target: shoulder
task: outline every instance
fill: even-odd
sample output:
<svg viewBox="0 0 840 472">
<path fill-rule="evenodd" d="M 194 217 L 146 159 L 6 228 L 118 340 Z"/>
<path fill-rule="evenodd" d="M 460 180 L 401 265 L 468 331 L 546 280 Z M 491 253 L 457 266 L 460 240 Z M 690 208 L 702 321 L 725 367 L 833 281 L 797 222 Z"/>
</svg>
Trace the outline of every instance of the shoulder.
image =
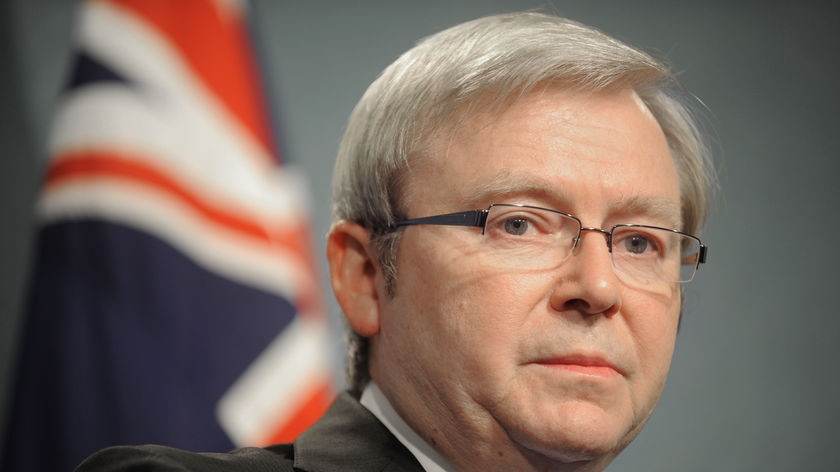
<svg viewBox="0 0 840 472">
<path fill-rule="evenodd" d="M 169 447 L 153 445 L 112 447 L 96 453 L 79 466 L 76 472 L 138 472 L 142 471 L 163 472 L 186 472 L 190 471 L 217 472 L 274 471 L 278 472 L 307 471 L 354 471 L 361 472 L 382 471 L 423 472 L 422 466 L 403 444 L 368 410 L 355 397 L 343 392 L 320 420 L 298 437 L 294 444 L 282 444 L 259 448 L 242 448 L 226 453 L 197 453 Z"/>
<path fill-rule="evenodd" d="M 291 445 L 277 445 L 265 448 L 252 447 L 237 449 L 228 453 L 199 453 L 158 445 L 144 445 L 142 446 L 120 446 L 108 448 L 96 453 L 83 462 L 75 471 L 80 472 L 143 471 L 176 472 L 196 471 L 209 472 L 230 472 L 260 470 L 293 471 L 293 450 Z"/>
</svg>

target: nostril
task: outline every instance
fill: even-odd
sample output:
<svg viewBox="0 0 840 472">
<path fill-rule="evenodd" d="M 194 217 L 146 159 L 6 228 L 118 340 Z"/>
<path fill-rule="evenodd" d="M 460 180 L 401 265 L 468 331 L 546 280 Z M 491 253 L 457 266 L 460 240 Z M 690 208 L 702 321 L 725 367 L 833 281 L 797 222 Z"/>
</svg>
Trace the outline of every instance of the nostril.
<svg viewBox="0 0 840 472">
<path fill-rule="evenodd" d="M 595 306 L 583 298 L 575 298 L 567 301 L 566 302 L 563 307 L 565 312 L 575 312 L 579 313 L 585 317 L 590 317 L 596 315 L 603 315 L 608 317 L 613 315 L 619 311 L 620 304 L 607 304 Z"/>
<path fill-rule="evenodd" d="M 589 314 L 591 306 L 588 302 L 580 298 L 570 299 L 571 300 L 566 301 L 564 308 L 570 310 L 579 311 L 583 313 Z"/>
</svg>

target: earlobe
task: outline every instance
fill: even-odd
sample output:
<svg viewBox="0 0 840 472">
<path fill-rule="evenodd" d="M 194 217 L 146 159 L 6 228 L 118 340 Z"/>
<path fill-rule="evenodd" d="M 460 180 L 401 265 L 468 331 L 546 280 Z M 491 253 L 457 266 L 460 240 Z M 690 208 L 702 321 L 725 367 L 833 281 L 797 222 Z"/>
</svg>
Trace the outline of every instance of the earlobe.
<svg viewBox="0 0 840 472">
<path fill-rule="evenodd" d="M 333 226 L 328 235 L 326 249 L 332 287 L 338 302 L 353 329 L 362 336 L 369 337 L 377 333 L 379 329 L 379 294 L 377 288 L 376 278 L 379 274 L 378 265 L 370 246 L 370 236 L 368 231 L 358 224 L 347 221 L 340 221 Z"/>
</svg>

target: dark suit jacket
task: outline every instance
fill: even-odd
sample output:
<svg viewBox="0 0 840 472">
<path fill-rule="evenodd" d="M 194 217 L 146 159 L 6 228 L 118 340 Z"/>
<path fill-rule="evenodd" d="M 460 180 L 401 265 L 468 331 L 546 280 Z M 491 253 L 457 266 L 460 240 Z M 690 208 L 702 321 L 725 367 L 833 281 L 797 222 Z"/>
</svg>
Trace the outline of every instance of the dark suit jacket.
<svg viewBox="0 0 840 472">
<path fill-rule="evenodd" d="M 287 471 L 322 472 L 336 471 L 349 472 L 423 472 L 422 468 L 412 454 L 355 398 L 347 393 L 342 393 L 319 421 L 304 433 L 292 444 L 275 445 L 264 448 L 243 448 L 227 453 L 198 453 L 156 445 L 112 447 L 96 453 L 79 466 L 77 472 L 131 471 L 200 471 L 204 472 Z"/>
</svg>

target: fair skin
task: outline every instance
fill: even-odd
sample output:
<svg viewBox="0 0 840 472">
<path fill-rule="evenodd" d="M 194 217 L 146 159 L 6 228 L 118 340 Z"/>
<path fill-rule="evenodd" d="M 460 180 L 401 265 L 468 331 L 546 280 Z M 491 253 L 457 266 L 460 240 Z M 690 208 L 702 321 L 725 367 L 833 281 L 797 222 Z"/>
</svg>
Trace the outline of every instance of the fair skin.
<svg viewBox="0 0 840 472">
<path fill-rule="evenodd" d="M 546 271 L 499 270 L 490 263 L 479 228 L 428 225 L 404 228 L 397 260 L 398 272 L 394 294 L 388 294 L 365 228 L 350 222 L 339 222 L 331 230 L 327 247 L 334 292 L 354 330 L 371 338 L 371 376 L 401 416 L 459 470 L 602 470 L 638 433 L 652 413 L 663 388 L 673 352 L 680 312 L 680 287 L 676 284 L 640 284 L 614 272 L 603 235 L 585 231 L 581 245 L 568 260 Z M 491 203 L 524 203 L 573 213 L 587 226 L 607 228 L 622 222 L 679 227 L 679 182 L 665 139 L 656 121 L 630 89 L 589 94 L 550 87 L 524 97 L 502 113 L 474 113 L 446 136 L 439 136 L 429 156 L 414 165 L 404 187 L 402 204 L 410 218 L 486 207 Z"/>
</svg>

